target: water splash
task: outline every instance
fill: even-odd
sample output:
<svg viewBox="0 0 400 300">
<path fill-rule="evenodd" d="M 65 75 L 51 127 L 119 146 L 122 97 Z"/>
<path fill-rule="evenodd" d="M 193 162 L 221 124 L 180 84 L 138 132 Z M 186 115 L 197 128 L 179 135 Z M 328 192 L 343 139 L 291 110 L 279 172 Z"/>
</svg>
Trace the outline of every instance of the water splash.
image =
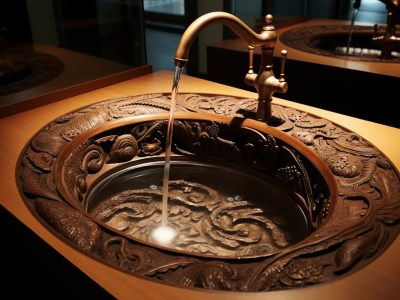
<svg viewBox="0 0 400 300">
<path fill-rule="evenodd" d="M 159 245 L 164 246 L 169 246 L 175 237 L 176 237 L 177 233 L 175 229 L 169 226 L 165 226 L 161 225 L 163 226 L 158 227 L 152 232 L 151 239 Z"/>
</svg>

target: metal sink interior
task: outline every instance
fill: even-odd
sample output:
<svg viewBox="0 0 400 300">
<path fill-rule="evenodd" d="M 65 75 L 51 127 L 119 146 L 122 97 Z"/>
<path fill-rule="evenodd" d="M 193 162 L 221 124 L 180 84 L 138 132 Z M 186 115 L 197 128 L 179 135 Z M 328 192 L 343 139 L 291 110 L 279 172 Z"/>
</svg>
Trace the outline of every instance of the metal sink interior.
<svg viewBox="0 0 400 300">
<path fill-rule="evenodd" d="M 331 205 L 330 194 L 335 192 L 334 180 L 330 179 L 330 191 L 322 176 L 327 170 L 318 172 L 304 156 L 298 153 L 292 145 L 287 145 L 269 136 L 265 136 L 254 129 L 240 126 L 236 127 L 230 123 L 216 120 L 207 122 L 208 117 L 196 120 L 200 116 L 189 117 L 176 121 L 174 141 L 174 153 L 170 173 L 170 204 L 169 223 L 179 233 L 170 247 L 175 251 L 216 258 L 237 258 L 269 256 L 304 239 L 323 222 Z M 119 230 L 128 237 L 144 243 L 152 243 L 151 234 L 161 223 L 161 204 L 164 162 L 159 156 L 163 152 L 167 125 L 164 119 L 125 125 L 125 126 L 103 132 L 84 141 L 76 139 L 66 147 L 61 166 L 56 166 L 57 174 L 61 174 L 60 183 L 62 195 L 73 205 L 77 195 L 84 200 L 80 203 L 91 216 L 113 228 Z M 111 161 L 98 171 L 87 170 L 90 176 L 72 166 L 79 161 L 80 166 L 92 163 L 91 158 L 95 153 Z M 306 188 L 292 181 L 301 174 L 300 168 L 306 169 L 309 192 L 318 195 L 318 199 L 312 199 Z M 93 184 L 87 184 L 87 192 L 77 191 L 78 181 L 85 177 Z M 126 147 L 118 150 L 127 157 L 115 157 L 115 142 L 121 143 Z M 109 169 L 110 164 L 116 166 L 103 174 L 102 169 Z M 130 161 L 121 167 L 119 161 Z M 113 145 L 109 150 L 107 144 Z"/>
<path fill-rule="evenodd" d="M 292 48 L 314 54 L 350 60 L 374 62 L 400 63 L 400 47 L 398 46 L 393 48 L 390 57 L 384 59 L 380 58 L 381 50 L 378 45 L 373 42 L 374 32 L 373 26 L 359 25 L 354 25 L 352 29 L 350 25 L 313 25 L 309 26 L 303 26 L 288 30 L 282 33 L 279 38 L 282 43 Z M 347 45 L 350 31 L 352 33 L 351 38 L 351 42 L 347 51 Z M 384 32 L 385 26 L 378 26 L 378 32 Z"/>
<path fill-rule="evenodd" d="M 107 264 L 136 276 L 182 287 L 245 292 L 281 290 L 304 287 L 332 281 L 359 270 L 380 255 L 398 235 L 400 215 L 400 194 L 399 173 L 390 161 L 373 145 L 358 135 L 328 121 L 291 108 L 273 105 L 274 117 L 280 121 L 274 127 L 243 117 L 241 112 L 255 110 L 255 99 L 243 99 L 227 95 L 178 94 L 174 130 L 170 186 L 169 221 L 180 233 L 171 245 L 159 245 L 151 239 L 150 232 L 160 224 L 161 189 L 166 133 L 170 95 L 159 93 L 124 97 L 100 102 L 63 115 L 41 129 L 29 142 L 19 158 L 17 181 L 26 204 L 35 216 L 57 236 L 75 248 Z"/>
<path fill-rule="evenodd" d="M 236 167 L 229 167 L 217 162 L 209 163 L 185 158 L 184 162 L 177 160 L 172 162 L 169 194 L 170 205 L 169 224 L 178 234 L 168 246 L 172 250 L 199 256 L 219 258 L 245 258 L 271 255 L 306 238 L 313 229 L 311 217 L 300 196 L 287 190 L 276 180 L 263 174 L 247 172 Z M 97 219 L 133 238 L 147 244 L 151 242 L 155 248 L 160 244 L 151 235 L 161 225 L 162 194 L 164 161 L 152 161 L 144 162 L 108 176 L 95 186 L 96 191 L 92 191 L 86 201 L 86 210 Z"/>
</svg>

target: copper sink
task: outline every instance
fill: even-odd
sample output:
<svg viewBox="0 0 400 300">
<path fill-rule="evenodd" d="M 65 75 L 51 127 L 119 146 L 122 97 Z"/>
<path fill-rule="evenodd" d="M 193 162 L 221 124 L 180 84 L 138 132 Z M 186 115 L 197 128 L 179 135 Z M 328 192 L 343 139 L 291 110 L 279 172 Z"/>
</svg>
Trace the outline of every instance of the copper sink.
<svg viewBox="0 0 400 300">
<path fill-rule="evenodd" d="M 35 216 L 62 240 L 86 254 L 133 275 L 181 287 L 247 292 L 280 290 L 305 287 L 336 280 L 360 270 L 383 252 L 398 236 L 400 215 L 400 176 L 393 164 L 374 146 L 360 136 L 327 120 L 290 108 L 273 105 L 274 118 L 279 121 L 273 126 L 245 118 L 245 112 L 255 111 L 256 100 L 223 95 L 197 94 L 179 94 L 174 127 L 169 210 L 170 223 L 179 229 L 180 235 L 171 246 L 158 245 L 149 238 L 149 232 L 160 223 L 161 180 L 170 95 L 159 93 L 123 97 L 97 103 L 61 116 L 40 130 L 29 142 L 20 156 L 17 180 L 27 206 Z"/>
</svg>

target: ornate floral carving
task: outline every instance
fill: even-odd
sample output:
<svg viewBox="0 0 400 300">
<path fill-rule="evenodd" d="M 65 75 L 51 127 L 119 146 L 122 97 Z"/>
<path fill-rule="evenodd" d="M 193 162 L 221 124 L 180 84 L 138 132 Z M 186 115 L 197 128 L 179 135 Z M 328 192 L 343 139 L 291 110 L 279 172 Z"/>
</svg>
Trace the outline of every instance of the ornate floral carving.
<svg viewBox="0 0 400 300">
<path fill-rule="evenodd" d="M 158 280 L 187 287 L 248 292 L 278 290 L 301 287 L 330 281 L 360 269 L 385 250 L 398 234 L 400 217 L 400 192 L 399 173 L 380 151 L 361 137 L 330 122 L 287 107 L 273 105 L 274 117 L 281 120 L 276 128 L 297 139 L 318 155 L 331 170 L 337 184 L 337 199 L 330 199 L 323 186 L 325 182 L 317 180 L 318 172 L 296 149 L 287 146 L 272 136 L 247 128 L 236 129 L 223 123 L 204 121 L 177 120 L 174 127 L 176 138 L 173 148 L 175 154 L 188 157 L 206 157 L 230 163 L 272 176 L 298 194 L 314 229 L 305 240 L 285 247 L 286 237 L 279 228 L 279 222 L 271 222 L 244 199 L 219 199 L 212 188 L 185 181 L 177 181 L 173 195 L 177 204 L 171 211 L 172 216 L 183 216 L 195 224 L 203 220 L 206 231 L 205 238 L 214 240 L 232 250 L 232 259 L 186 254 L 186 250 L 158 249 L 129 236 L 124 232 L 130 223 L 123 228 L 105 227 L 103 221 L 111 220 L 119 214 L 125 218 L 144 220 L 160 211 L 159 202 L 151 202 L 152 197 L 161 198 L 161 191 L 151 187 L 127 191 L 87 209 L 83 205 L 94 181 L 112 168 L 120 168 L 160 154 L 164 151 L 166 121 L 136 122 L 134 116 L 168 111 L 170 100 L 167 94 L 151 94 L 124 97 L 101 102 L 61 116 L 41 130 L 24 149 L 19 164 L 19 183 L 28 207 L 55 231 L 79 249 L 129 272 Z M 219 95 L 180 94 L 176 110 L 234 115 L 256 109 L 256 100 Z M 250 220 L 270 233 L 271 242 L 251 251 L 265 253 L 257 258 L 234 259 L 235 250 L 259 240 L 257 231 L 249 232 L 242 219 Z M 97 130 L 129 116 L 134 124 L 115 127 L 109 130 Z M 200 233 L 196 226 L 190 226 L 187 239 L 196 238 Z M 100 133 L 83 141 L 80 136 L 94 128 Z M 210 251 L 208 243 L 203 243 L 200 251 Z M 64 154 L 66 148 L 71 149 L 69 155 Z M 59 158 L 62 153 L 64 162 L 60 163 Z"/>
</svg>

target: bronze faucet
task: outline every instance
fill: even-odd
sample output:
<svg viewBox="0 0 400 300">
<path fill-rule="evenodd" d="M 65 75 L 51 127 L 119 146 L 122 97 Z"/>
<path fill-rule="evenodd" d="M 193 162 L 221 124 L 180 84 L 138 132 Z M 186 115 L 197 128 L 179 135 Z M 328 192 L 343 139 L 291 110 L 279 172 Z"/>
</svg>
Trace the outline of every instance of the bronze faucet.
<svg viewBox="0 0 400 300">
<path fill-rule="evenodd" d="M 284 68 L 287 51 L 282 51 L 281 75 L 279 79 L 275 78 L 273 70 L 273 54 L 277 36 L 274 26 L 272 24 L 272 15 L 265 16 L 266 24 L 258 35 L 242 21 L 234 15 L 224 12 L 211 12 L 199 17 L 187 28 L 182 36 L 175 53 L 175 66 L 184 67 L 188 61 L 188 55 L 190 47 L 200 30 L 210 25 L 219 24 L 226 25 L 248 43 L 249 47 L 249 70 L 245 77 L 246 84 L 255 87 L 258 93 L 258 102 L 256 115 L 256 119 L 262 121 L 267 122 L 272 119 L 271 105 L 273 92 L 279 92 L 284 93 L 288 90 L 288 85 L 284 78 Z M 254 47 L 261 47 L 261 63 L 258 74 L 255 74 L 253 70 L 253 59 Z"/>
<path fill-rule="evenodd" d="M 378 35 L 378 26 L 376 23 L 374 26 L 374 36 L 371 40 L 380 48 L 381 52 L 380 58 L 384 59 L 387 58 L 391 58 L 391 53 L 394 48 L 400 45 L 400 37 L 396 35 L 396 25 L 400 20 L 400 0 L 378 0 L 386 5 L 387 15 L 387 22 L 386 29 L 383 35 Z M 361 4 L 361 0 L 355 0 L 354 5 L 353 4 L 354 9 L 358 9 Z"/>
<path fill-rule="evenodd" d="M 381 50 L 380 58 L 390 58 L 392 50 L 396 47 L 400 45 L 400 36 L 396 36 L 396 25 L 398 21 L 399 23 L 400 2 L 399 0 L 378 0 L 382 2 L 386 5 L 387 15 L 387 24 L 386 29 L 383 35 L 378 36 L 378 28 L 376 23 L 374 29 L 374 34 L 373 41 L 378 45 Z"/>
</svg>

